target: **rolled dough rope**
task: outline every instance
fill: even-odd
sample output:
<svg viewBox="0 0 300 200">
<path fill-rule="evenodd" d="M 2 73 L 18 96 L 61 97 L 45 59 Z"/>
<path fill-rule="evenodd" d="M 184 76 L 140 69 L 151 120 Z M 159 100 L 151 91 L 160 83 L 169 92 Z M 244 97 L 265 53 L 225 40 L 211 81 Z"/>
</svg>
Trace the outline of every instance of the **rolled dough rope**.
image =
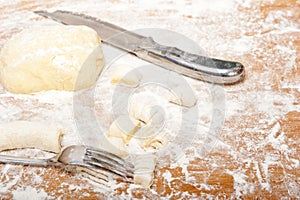
<svg viewBox="0 0 300 200">
<path fill-rule="evenodd" d="M 15 121 L 12 122 L 0 124 L 0 151 L 7 150 L 25 148 L 35 148 L 50 152 L 59 153 L 61 148 L 60 141 L 61 136 L 63 132 L 58 128 L 51 125 L 37 122 L 23 121 Z"/>
</svg>

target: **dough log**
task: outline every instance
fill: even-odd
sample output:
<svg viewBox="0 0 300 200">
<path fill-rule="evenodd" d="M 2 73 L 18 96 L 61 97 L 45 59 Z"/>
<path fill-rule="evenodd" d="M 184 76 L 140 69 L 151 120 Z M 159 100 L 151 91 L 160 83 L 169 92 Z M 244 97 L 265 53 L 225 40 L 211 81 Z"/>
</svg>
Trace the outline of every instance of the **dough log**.
<svg viewBox="0 0 300 200">
<path fill-rule="evenodd" d="M 7 150 L 25 148 L 35 148 L 50 152 L 59 153 L 61 148 L 60 142 L 60 138 L 62 134 L 61 130 L 53 126 L 46 124 L 37 122 L 23 121 L 15 121 L 12 122 L 0 124 L 0 151 Z"/>
</svg>

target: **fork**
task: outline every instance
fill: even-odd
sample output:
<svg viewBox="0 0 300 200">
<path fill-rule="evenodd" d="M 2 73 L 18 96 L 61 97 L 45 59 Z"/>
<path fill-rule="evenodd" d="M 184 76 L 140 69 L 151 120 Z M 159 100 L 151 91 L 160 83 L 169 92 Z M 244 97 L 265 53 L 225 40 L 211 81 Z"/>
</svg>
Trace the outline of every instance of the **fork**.
<svg viewBox="0 0 300 200">
<path fill-rule="evenodd" d="M 86 176 L 96 182 L 108 181 L 109 175 L 116 175 L 122 178 L 127 182 L 133 183 L 134 167 L 131 163 L 124 159 L 114 154 L 98 148 L 82 145 L 72 145 L 65 148 L 57 155 L 53 157 L 47 159 L 43 159 L 25 158 L 13 156 L 4 155 L 0 155 L 0 163 L 19 164 L 23 165 L 40 166 L 45 167 L 49 166 L 60 167 L 68 171 L 73 172 L 84 173 L 80 175 Z"/>
</svg>

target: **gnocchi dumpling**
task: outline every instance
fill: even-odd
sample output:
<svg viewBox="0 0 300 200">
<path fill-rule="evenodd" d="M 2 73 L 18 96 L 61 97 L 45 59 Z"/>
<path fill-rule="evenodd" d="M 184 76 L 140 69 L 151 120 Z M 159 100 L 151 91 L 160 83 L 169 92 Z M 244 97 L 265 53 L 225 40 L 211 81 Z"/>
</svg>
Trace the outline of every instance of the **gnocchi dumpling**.
<svg viewBox="0 0 300 200">
<path fill-rule="evenodd" d="M 121 115 L 123 116 L 120 116 L 111 124 L 108 135 L 110 137 L 114 137 L 121 138 L 125 144 L 129 142 L 133 135 L 139 130 L 141 126 L 141 122 L 137 120 L 131 118 L 125 115 Z"/>
<path fill-rule="evenodd" d="M 143 140 L 141 142 L 144 149 L 156 150 L 162 147 L 167 145 L 168 140 L 166 136 L 164 131 L 160 131 L 157 135 L 154 136 L 156 137 L 150 137 Z"/>
<path fill-rule="evenodd" d="M 100 145 L 101 148 L 106 150 L 107 151 L 115 154 L 121 157 L 125 157 L 124 158 L 128 156 L 128 151 L 127 153 L 126 147 L 124 143 L 122 138 L 116 137 L 108 137 L 109 144 L 104 144 Z"/>
<path fill-rule="evenodd" d="M 172 89 L 168 98 L 169 101 L 176 104 L 187 107 L 192 107 L 196 104 L 197 100 L 196 97 L 193 92 L 192 89 L 186 86 L 180 85 L 178 85 Z"/>
<path fill-rule="evenodd" d="M 160 106 L 148 104 L 144 102 L 140 101 L 134 101 L 130 106 L 129 112 L 130 116 L 145 123 L 145 124 L 160 125 L 164 122 L 165 115 L 164 111 Z"/>
<path fill-rule="evenodd" d="M 115 66 L 115 70 L 113 72 L 111 79 L 111 83 L 115 84 L 119 84 L 124 85 L 130 87 L 137 87 L 140 83 L 140 81 L 142 77 L 141 73 L 136 69 L 131 66 L 125 64 L 122 64 Z"/>
<path fill-rule="evenodd" d="M 141 155 L 136 155 L 135 160 L 134 167 L 135 165 L 134 179 L 134 183 L 142 186 L 147 188 L 151 186 L 153 182 L 154 172 L 154 171 L 156 164 L 156 156 L 152 154 L 139 154 Z"/>
</svg>

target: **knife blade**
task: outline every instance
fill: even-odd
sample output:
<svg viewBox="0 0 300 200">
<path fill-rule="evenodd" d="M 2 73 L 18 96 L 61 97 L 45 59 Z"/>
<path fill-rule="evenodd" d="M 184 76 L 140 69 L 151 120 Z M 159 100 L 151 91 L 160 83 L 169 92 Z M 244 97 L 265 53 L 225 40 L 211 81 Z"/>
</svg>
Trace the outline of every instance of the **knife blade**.
<svg viewBox="0 0 300 200">
<path fill-rule="evenodd" d="M 165 68 L 165 69 L 174 71 L 178 73 L 195 79 L 218 84 L 231 84 L 242 81 L 244 79 L 245 73 L 244 66 L 239 62 L 223 60 L 190 53 L 179 49 L 175 47 L 162 45 L 154 41 L 152 37 L 146 37 L 127 30 L 115 25 L 87 15 L 65 11 L 58 10 L 53 12 L 41 11 L 33 11 L 37 14 L 54 20 L 66 25 L 85 25 L 95 30 L 100 35 L 102 42 L 132 54 L 144 60 Z"/>
</svg>

